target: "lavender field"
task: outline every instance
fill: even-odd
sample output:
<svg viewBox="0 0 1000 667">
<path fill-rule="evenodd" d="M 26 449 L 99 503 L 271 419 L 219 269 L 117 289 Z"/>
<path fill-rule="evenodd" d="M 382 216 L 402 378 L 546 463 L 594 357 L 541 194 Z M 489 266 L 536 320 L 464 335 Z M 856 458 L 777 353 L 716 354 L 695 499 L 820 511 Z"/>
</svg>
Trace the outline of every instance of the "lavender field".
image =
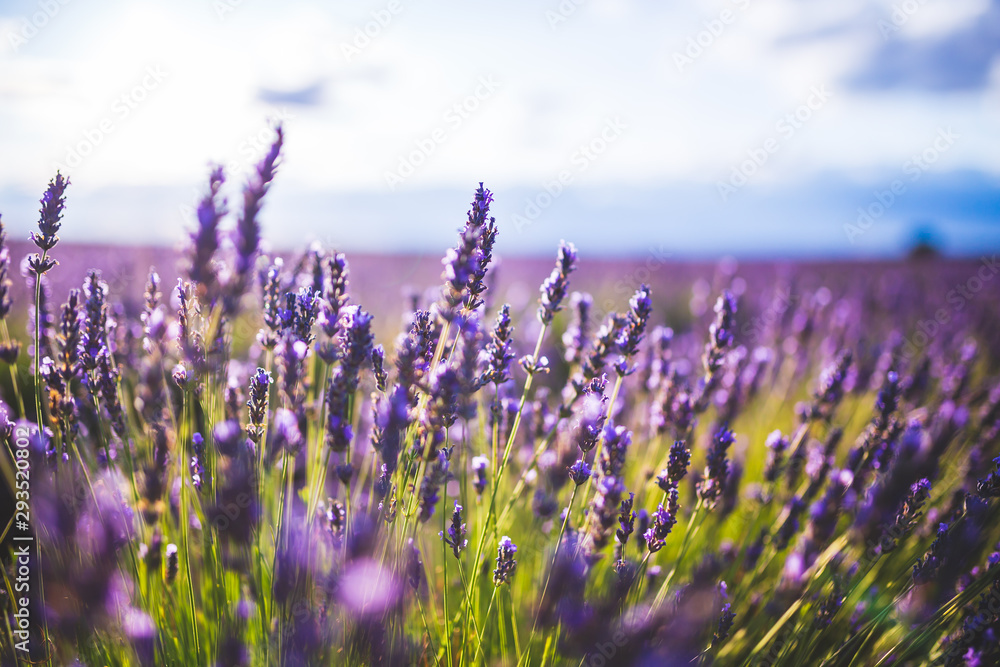
<svg viewBox="0 0 1000 667">
<path fill-rule="evenodd" d="M 1000 527 L 1000 307 L 997 257 L 869 262 L 681 262 L 659 243 L 644 256 L 610 262 L 581 256 L 568 238 L 545 259 L 495 259 L 494 244 L 507 231 L 490 216 L 493 194 L 480 183 L 467 212 L 455 211 L 456 243 L 438 256 L 347 256 L 328 246 L 268 251 L 259 214 L 281 160 L 281 132 L 235 201 L 222 201 L 223 170 L 211 171 L 187 245 L 178 251 L 60 244 L 57 233 L 73 225 L 73 186 L 59 173 L 46 188 L 31 240 L 3 235 L 0 261 L 0 392 L 2 563 L 0 661 L 20 665 L 983 665 L 1000 662 Z"/>
</svg>

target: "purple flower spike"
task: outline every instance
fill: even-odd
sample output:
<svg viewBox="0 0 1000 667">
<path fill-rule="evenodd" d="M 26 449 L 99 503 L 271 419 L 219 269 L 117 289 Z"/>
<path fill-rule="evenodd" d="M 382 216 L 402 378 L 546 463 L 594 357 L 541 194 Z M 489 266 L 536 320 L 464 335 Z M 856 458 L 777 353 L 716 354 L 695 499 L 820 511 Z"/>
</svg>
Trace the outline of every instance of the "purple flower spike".
<svg viewBox="0 0 1000 667">
<path fill-rule="evenodd" d="M 464 508 L 455 501 L 455 503 L 450 525 L 446 536 L 444 532 L 440 532 L 439 535 L 446 544 L 452 548 L 455 558 L 459 558 L 461 553 L 468 546 L 466 524 L 462 522 L 462 518 L 461 513 Z"/>
<path fill-rule="evenodd" d="M 61 227 L 61 223 L 65 202 L 65 191 L 70 182 L 57 171 L 56 177 L 51 180 L 45 193 L 40 201 L 42 205 L 39 211 L 40 216 L 38 223 L 39 232 L 31 232 L 30 237 L 37 247 L 46 255 L 59 241 L 58 233 Z M 44 274 L 56 265 L 56 260 L 38 254 L 34 254 L 28 257 L 28 264 L 32 272 L 37 276 Z"/>
<path fill-rule="evenodd" d="M 649 288 L 643 284 L 630 300 L 630 311 L 627 316 L 626 324 L 620 333 L 616 343 L 622 354 L 625 362 L 624 366 L 627 368 L 627 360 L 635 355 L 644 336 L 652 310 L 652 305 Z M 618 373 L 623 376 L 628 371 L 624 370 Z"/>
<path fill-rule="evenodd" d="M 561 240 L 555 268 L 547 279 L 543 282 L 541 289 L 540 306 L 538 310 L 538 316 L 543 325 L 549 325 L 557 311 L 561 310 L 563 301 L 567 293 L 569 282 L 569 275 L 576 269 L 577 253 L 574 245 Z"/>
<path fill-rule="evenodd" d="M 643 535 L 648 550 L 653 553 L 657 552 L 664 546 L 666 538 L 670 533 L 677 522 L 677 513 L 679 509 L 677 488 L 673 488 L 668 492 L 666 509 L 661 503 L 651 517 L 651 525 Z"/>
<path fill-rule="evenodd" d="M 471 462 L 472 469 L 475 476 L 473 483 L 475 489 L 478 495 L 481 496 L 489 484 L 487 473 L 489 466 L 489 459 L 484 456 L 474 456 Z"/>
<path fill-rule="evenodd" d="M 712 646 L 715 647 L 727 638 L 733 625 L 736 614 L 731 609 L 731 604 L 727 602 L 722 607 L 718 621 L 717 629 L 712 638 Z"/>
<path fill-rule="evenodd" d="M 768 482 L 774 483 L 781 474 L 784 466 L 785 454 L 789 447 L 790 443 L 787 437 L 783 436 L 780 430 L 774 430 L 767 437 L 765 444 L 768 452 L 764 475 L 764 479 Z"/>
<path fill-rule="evenodd" d="M 697 489 L 699 497 L 709 510 L 714 507 L 724 488 L 729 475 L 730 465 L 727 456 L 728 449 L 735 440 L 733 433 L 723 426 L 716 432 L 709 449 L 703 480 L 699 484 Z"/>
<path fill-rule="evenodd" d="M 691 459 L 691 454 L 684 441 L 676 441 L 671 447 L 667 467 L 657 477 L 658 486 L 665 492 L 669 492 L 670 489 L 678 487 L 681 480 L 686 476 Z"/>
<path fill-rule="evenodd" d="M 518 563 L 515 557 L 517 551 L 517 547 L 508 536 L 503 536 L 500 541 L 498 547 L 498 555 L 496 559 L 496 567 L 493 572 L 493 579 L 496 586 L 509 583 Z"/>
<path fill-rule="evenodd" d="M 479 384 L 484 385 L 490 383 L 501 384 L 511 379 L 510 368 L 515 356 L 512 343 L 513 326 L 510 315 L 510 308 L 509 304 L 504 304 L 497 316 L 496 322 L 489 341 L 483 354 L 487 364 L 487 369 L 480 377 Z"/>
</svg>

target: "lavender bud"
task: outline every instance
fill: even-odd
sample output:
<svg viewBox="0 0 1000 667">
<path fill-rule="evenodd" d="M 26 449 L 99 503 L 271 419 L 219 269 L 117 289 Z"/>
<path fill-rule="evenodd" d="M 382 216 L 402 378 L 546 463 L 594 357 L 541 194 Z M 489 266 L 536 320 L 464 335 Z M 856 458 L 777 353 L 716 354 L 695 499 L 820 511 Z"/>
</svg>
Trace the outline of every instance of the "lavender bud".
<svg viewBox="0 0 1000 667">
<path fill-rule="evenodd" d="M 498 546 L 498 555 L 496 559 L 496 567 L 493 572 L 493 579 L 496 586 L 509 583 L 511 577 L 516 568 L 517 562 L 515 558 L 517 547 L 508 536 L 503 536 Z"/>
<path fill-rule="evenodd" d="M 1 221 L 0 223 L 0 320 L 5 319 L 8 315 L 12 306 L 12 301 L 10 293 L 12 282 L 9 277 L 10 263 L 10 253 L 7 243 L 7 234 Z"/>
<path fill-rule="evenodd" d="M 548 325 L 552 321 L 554 314 L 560 310 L 568 288 L 568 278 L 575 268 L 577 253 L 575 245 L 561 240 L 555 268 L 547 279 L 543 282 L 541 289 L 540 306 L 538 310 L 538 316 L 543 325 Z"/>
<path fill-rule="evenodd" d="M 179 571 L 179 563 L 178 548 L 176 544 L 171 543 L 166 546 L 165 555 L 166 553 L 166 572 L 165 577 L 167 585 L 171 585 L 175 581 Z"/>
<path fill-rule="evenodd" d="M 638 347 L 642 340 L 652 311 L 652 303 L 650 297 L 650 289 L 643 284 L 630 300 L 630 308 L 625 325 L 622 330 L 616 343 L 623 356 L 623 360 L 629 359 L 638 352 Z M 625 375 L 625 371 L 619 371 L 619 375 Z"/>
<path fill-rule="evenodd" d="M 511 379 L 510 366 L 516 355 L 513 349 L 512 342 L 513 325 L 510 316 L 510 308 L 509 304 L 504 304 L 497 316 L 496 323 L 492 332 L 490 341 L 483 353 L 487 363 L 487 370 L 480 376 L 479 384 L 493 383 L 499 385 Z"/>
<path fill-rule="evenodd" d="M 206 480 L 206 472 L 204 464 L 204 456 L 205 452 L 204 443 L 204 439 L 201 433 L 195 432 L 191 437 L 193 455 L 190 462 L 190 468 L 192 484 L 196 490 L 201 491 Z"/>
<path fill-rule="evenodd" d="M 768 436 L 765 443 L 768 453 L 764 475 L 764 478 L 767 482 L 774 483 L 781 474 L 784 466 L 784 456 L 790 445 L 788 438 L 783 436 L 780 430 L 774 430 Z"/>
<path fill-rule="evenodd" d="M 39 211 L 40 216 L 38 223 L 39 232 L 31 232 L 30 237 L 37 247 L 45 253 L 55 247 L 59 239 L 58 234 L 65 205 L 65 189 L 71 183 L 58 172 L 50 182 L 40 202 L 42 206 Z M 39 256 L 35 255 L 37 259 L 30 263 L 36 274 L 45 273 L 53 264 L 44 267 Z"/>
<path fill-rule="evenodd" d="M 384 349 L 382 345 L 377 345 L 372 348 L 371 355 L 373 374 L 376 381 L 376 387 L 378 391 L 383 392 L 386 390 L 387 380 L 387 374 L 384 368 Z"/>
<path fill-rule="evenodd" d="M 718 622 L 717 629 L 712 638 L 712 646 L 715 647 L 727 638 L 733 625 L 736 614 L 731 609 L 731 604 L 727 602 L 723 605 Z"/>
<path fill-rule="evenodd" d="M 247 404 L 249 416 L 247 432 L 249 437 L 256 443 L 260 443 L 263 433 L 263 427 L 267 412 L 268 398 L 268 393 L 272 379 L 269 373 L 263 368 L 257 368 L 256 372 L 250 377 L 249 398 Z"/>
<path fill-rule="evenodd" d="M 658 486 L 665 492 L 669 492 L 670 488 L 677 488 L 681 480 L 686 476 L 691 459 L 691 454 L 684 441 L 676 441 L 671 447 L 668 461 L 668 465 L 657 477 Z"/>
<path fill-rule="evenodd" d="M 441 449 L 437 452 L 437 456 L 425 474 L 419 492 L 419 518 L 420 522 L 426 522 L 433 516 L 439 497 L 440 488 L 450 479 L 450 449 Z"/>
<path fill-rule="evenodd" d="M 472 458 L 471 466 L 475 476 L 473 484 L 478 496 L 482 496 L 489 483 L 487 475 L 487 470 L 489 466 L 489 459 L 484 456 L 476 456 Z"/>
<path fill-rule="evenodd" d="M 679 509 L 678 494 L 677 488 L 671 488 L 667 495 L 667 504 L 666 509 L 661 503 L 653 514 L 651 524 L 643 535 L 648 550 L 652 553 L 659 551 L 665 545 L 665 540 L 677 522 L 677 513 Z"/>
<path fill-rule="evenodd" d="M 632 511 L 634 500 L 634 494 L 629 492 L 629 496 L 621 502 L 618 522 L 620 527 L 616 532 L 616 536 L 620 544 L 624 547 L 627 543 L 629 537 L 634 530 L 635 526 L 636 513 Z"/>
<path fill-rule="evenodd" d="M 575 312 L 576 316 L 574 322 L 565 330 L 562 340 L 566 349 L 564 357 L 567 363 L 572 364 L 581 362 L 590 332 L 590 313 L 593 303 L 592 296 L 586 293 L 575 292 L 571 295 L 570 306 Z"/>
<path fill-rule="evenodd" d="M 463 508 L 455 501 L 451 522 L 446 536 L 444 532 L 440 532 L 439 535 L 445 543 L 452 548 L 455 558 L 459 558 L 461 553 L 468 546 L 466 524 L 462 522 L 461 512 Z"/>
<path fill-rule="evenodd" d="M 593 473 L 592 469 L 587 464 L 583 459 L 578 459 L 574 464 L 568 467 L 569 476 L 576 486 L 580 486 L 585 483 L 590 479 Z"/>
<path fill-rule="evenodd" d="M 733 432 L 722 426 L 715 434 L 709 449 L 706 466 L 704 472 L 703 479 L 697 486 L 698 495 L 708 509 L 713 508 L 724 487 L 729 475 L 730 466 L 727 456 L 728 449 L 735 440 Z"/>
</svg>

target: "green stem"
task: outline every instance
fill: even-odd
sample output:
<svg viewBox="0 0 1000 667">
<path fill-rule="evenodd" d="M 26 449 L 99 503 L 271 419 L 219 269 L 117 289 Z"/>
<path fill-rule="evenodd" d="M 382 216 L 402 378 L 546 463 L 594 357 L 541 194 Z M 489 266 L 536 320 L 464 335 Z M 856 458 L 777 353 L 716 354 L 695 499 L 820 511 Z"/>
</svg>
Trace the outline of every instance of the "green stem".
<svg viewBox="0 0 1000 667">
<path fill-rule="evenodd" d="M 486 627 L 488 627 L 489 619 L 496 596 L 498 586 L 495 586 L 488 605 L 487 612 L 484 622 L 484 633 L 479 635 L 479 639 L 476 653 L 473 659 L 473 664 L 477 663 L 479 657 L 482 652 L 482 646 Z"/>
</svg>

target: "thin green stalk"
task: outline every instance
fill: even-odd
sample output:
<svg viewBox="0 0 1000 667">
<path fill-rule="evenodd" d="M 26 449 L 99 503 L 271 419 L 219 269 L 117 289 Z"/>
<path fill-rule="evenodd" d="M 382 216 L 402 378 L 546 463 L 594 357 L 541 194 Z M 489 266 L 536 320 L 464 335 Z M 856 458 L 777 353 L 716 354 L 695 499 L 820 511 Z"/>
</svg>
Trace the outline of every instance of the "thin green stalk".
<svg viewBox="0 0 1000 667">
<path fill-rule="evenodd" d="M 495 586 L 488 605 L 487 612 L 484 621 L 484 633 L 480 635 L 476 653 L 473 659 L 473 664 L 477 664 L 479 656 L 482 652 L 482 646 L 486 628 L 488 627 L 489 619 L 496 596 L 498 586 Z"/>
</svg>

